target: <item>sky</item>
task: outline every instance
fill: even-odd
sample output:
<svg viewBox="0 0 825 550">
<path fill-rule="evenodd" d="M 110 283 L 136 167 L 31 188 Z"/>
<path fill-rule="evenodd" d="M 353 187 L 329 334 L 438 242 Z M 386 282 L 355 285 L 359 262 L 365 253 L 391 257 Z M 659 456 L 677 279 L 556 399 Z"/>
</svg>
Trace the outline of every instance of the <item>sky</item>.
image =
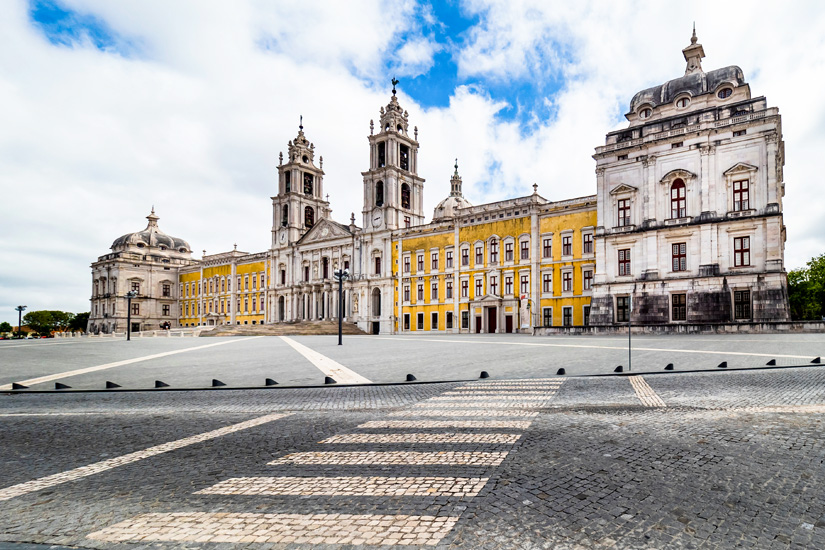
<svg viewBox="0 0 825 550">
<path fill-rule="evenodd" d="M 211 0 L 4 0 L 0 30 L 0 321 L 17 322 L 15 306 L 80 312 L 89 310 L 91 263 L 106 253 L 117 236 L 143 229 L 153 205 L 165 233 L 188 240 L 197 257 L 233 249 L 259 253 L 271 245 L 272 197 L 276 192 L 278 155 L 296 135 L 301 115 L 306 135 L 324 158 L 325 185 L 335 220 L 347 224 L 352 211 L 362 226 L 362 172 L 368 168 L 369 123 L 389 101 L 393 76 L 399 79 L 398 98 L 419 131 L 419 174 L 425 178 L 425 212 L 429 221 L 434 205 L 449 194 L 449 180 L 457 157 L 465 195 L 474 205 L 529 194 L 535 182 L 541 195 L 553 201 L 596 193 L 594 150 L 608 132 L 623 127 L 630 99 L 636 92 L 683 75 L 685 63 L 680 49 L 688 45 L 693 23 L 705 51 L 704 70 L 738 64 L 756 96 L 762 95 L 781 112 L 786 153 L 784 213 L 787 228 L 786 269 L 798 268 L 825 251 L 825 197 L 817 168 L 825 147 L 825 5 L 818 1 L 772 2 L 717 2 L 490 0 L 215 1 Z"/>
</svg>

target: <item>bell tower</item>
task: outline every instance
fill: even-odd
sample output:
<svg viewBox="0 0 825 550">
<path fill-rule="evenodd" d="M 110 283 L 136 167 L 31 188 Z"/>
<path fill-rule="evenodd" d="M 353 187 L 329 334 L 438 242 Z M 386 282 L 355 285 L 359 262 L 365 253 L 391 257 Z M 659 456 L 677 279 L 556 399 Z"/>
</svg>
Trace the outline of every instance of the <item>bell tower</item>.
<svg viewBox="0 0 825 550">
<path fill-rule="evenodd" d="M 393 79 L 392 96 L 388 105 L 380 109 L 379 133 L 375 134 L 374 122 L 370 120 L 370 134 L 368 138 L 370 149 L 370 163 L 369 170 L 362 173 L 364 184 L 363 226 L 365 231 L 374 231 L 419 225 L 424 223 L 423 204 L 423 184 L 425 180 L 417 175 L 418 154 L 417 127 L 413 130 L 414 138 L 410 137 L 408 130 L 408 113 L 399 105 L 396 93 L 397 80 Z"/>
<path fill-rule="evenodd" d="M 278 194 L 272 198 L 273 209 L 272 248 L 276 248 L 290 245 L 296 242 L 313 226 L 323 219 L 330 218 L 331 210 L 323 195 L 323 157 L 319 157 L 319 165 L 315 165 L 315 151 L 314 144 L 308 141 L 304 134 L 301 116 L 297 138 L 288 142 L 288 155 L 285 163 L 283 153 L 279 153 L 278 180 Z"/>
</svg>

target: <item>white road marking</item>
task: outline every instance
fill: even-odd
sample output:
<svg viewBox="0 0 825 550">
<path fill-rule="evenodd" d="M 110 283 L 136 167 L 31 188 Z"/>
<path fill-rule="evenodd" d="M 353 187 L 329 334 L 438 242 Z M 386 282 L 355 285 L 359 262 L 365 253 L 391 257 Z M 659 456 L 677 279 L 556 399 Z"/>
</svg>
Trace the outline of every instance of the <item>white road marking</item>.
<svg viewBox="0 0 825 550">
<path fill-rule="evenodd" d="M 666 407 L 665 403 L 645 380 L 642 376 L 630 376 L 629 378 L 630 382 L 633 387 L 636 394 L 642 404 L 648 407 Z"/>
<path fill-rule="evenodd" d="M 14 485 L 0 490 L 0 501 L 6 500 L 60 484 L 79 479 L 154 456 L 231 433 L 261 425 L 290 415 L 287 413 L 274 413 L 200 434 L 169 442 L 131 453 L 26 482 Z"/>
<path fill-rule="evenodd" d="M 420 428 L 428 429 L 435 428 L 497 428 L 520 429 L 528 429 L 532 423 L 531 421 L 509 420 L 505 421 L 499 420 L 448 420 L 444 421 L 434 420 L 378 420 L 376 421 L 368 421 L 356 427 L 359 429 L 378 429 L 385 428 L 397 429 Z"/>
<path fill-rule="evenodd" d="M 264 336 L 256 336 L 252 337 L 237 339 L 230 339 L 223 341 L 210 344 L 166 352 L 130 359 L 89 367 L 53 374 L 31 379 L 21 381 L 17 382 L 26 386 L 30 386 L 35 384 L 57 380 L 88 373 L 112 368 L 169 356 L 229 344 L 247 341 L 253 339 L 261 338 Z M 11 390 L 12 384 L 0 385 L 0 391 Z"/>
<path fill-rule="evenodd" d="M 150 513 L 137 516 L 88 535 L 90 539 L 113 542 L 138 541 L 144 543 L 152 541 L 231 543 L 253 543 L 363 545 L 418 545 L 435 546 L 450 532 L 459 518 L 450 516 L 422 516 L 363 514 L 281 514 L 181 512 L 177 513 Z"/>
<path fill-rule="evenodd" d="M 6 349 L 23 347 L 38 346 L 42 346 L 65 345 L 73 342 L 50 342 L 48 343 L 40 343 L 34 344 L 36 343 L 20 344 L 0 344 L 0 349 Z"/>
<path fill-rule="evenodd" d="M 627 346 L 609 346 L 587 345 L 561 344 L 517 342 L 478 340 L 456 340 L 421 338 L 416 338 L 417 341 L 425 341 L 447 343 L 472 344 L 470 345 L 485 344 L 519 346 L 568 348 L 586 349 L 627 350 Z M 632 351 L 651 351 L 696 354 L 747 356 L 777 358 L 811 359 L 813 355 L 784 355 L 772 353 L 757 353 L 710 350 L 677 349 L 667 348 L 654 348 L 638 347 L 634 346 Z M 383 339 L 410 340 L 407 338 L 387 337 Z"/>
<path fill-rule="evenodd" d="M 490 452 L 467 452 L 445 451 L 431 452 L 389 451 L 339 452 L 305 452 L 289 454 L 267 464 L 272 465 L 291 464 L 314 465 L 456 465 L 481 466 L 499 466 L 507 455 L 508 451 Z"/>
<path fill-rule="evenodd" d="M 250 477 L 230 478 L 193 494 L 235 495 L 330 496 L 434 496 L 448 495 L 455 497 L 475 497 L 489 479 L 476 477 L 397 477 L 371 476 L 309 477 L 286 477 Z"/>
<path fill-rule="evenodd" d="M 515 444 L 521 436 L 520 434 L 496 433 L 394 433 L 384 434 L 355 433 L 335 435 L 321 441 L 322 444 L 467 444 L 471 443 L 482 444 Z"/>
<path fill-rule="evenodd" d="M 336 382 L 344 384 L 370 384 L 371 381 L 329 358 L 309 348 L 286 336 L 279 337 L 313 364 L 326 376 L 333 378 Z"/>
</svg>

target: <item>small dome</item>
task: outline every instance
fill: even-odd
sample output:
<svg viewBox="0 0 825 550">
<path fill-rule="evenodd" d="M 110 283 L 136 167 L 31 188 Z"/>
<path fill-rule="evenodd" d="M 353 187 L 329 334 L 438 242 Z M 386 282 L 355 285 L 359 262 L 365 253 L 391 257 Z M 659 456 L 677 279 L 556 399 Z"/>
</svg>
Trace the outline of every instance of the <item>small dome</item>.
<svg viewBox="0 0 825 550">
<path fill-rule="evenodd" d="M 127 234 L 115 239 L 110 249 L 115 250 L 129 247 L 146 248 L 153 248 L 186 254 L 191 253 L 191 247 L 185 240 L 170 236 L 159 229 L 157 222 L 158 218 L 153 209 L 147 218 L 149 221 L 147 228 L 141 231 Z"/>
<path fill-rule="evenodd" d="M 460 208 L 466 208 L 472 206 L 472 204 L 462 196 L 449 196 L 443 200 L 435 207 L 434 212 L 433 221 L 438 221 L 455 217 L 456 211 Z"/>
</svg>

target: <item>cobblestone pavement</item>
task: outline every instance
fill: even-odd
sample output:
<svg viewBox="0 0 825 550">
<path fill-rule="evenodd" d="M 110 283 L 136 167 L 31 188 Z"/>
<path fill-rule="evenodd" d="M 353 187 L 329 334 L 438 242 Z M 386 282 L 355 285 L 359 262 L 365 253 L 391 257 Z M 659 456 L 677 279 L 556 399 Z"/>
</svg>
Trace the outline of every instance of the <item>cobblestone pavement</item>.
<svg viewBox="0 0 825 550">
<path fill-rule="evenodd" d="M 0 541 L 50 544 L 99 549 L 341 549 L 404 546 L 450 549 L 825 548 L 825 442 L 822 437 L 825 408 L 825 367 L 813 366 L 793 369 L 600 377 L 555 377 L 407 385 L 235 391 L 0 395 Z"/>
</svg>

